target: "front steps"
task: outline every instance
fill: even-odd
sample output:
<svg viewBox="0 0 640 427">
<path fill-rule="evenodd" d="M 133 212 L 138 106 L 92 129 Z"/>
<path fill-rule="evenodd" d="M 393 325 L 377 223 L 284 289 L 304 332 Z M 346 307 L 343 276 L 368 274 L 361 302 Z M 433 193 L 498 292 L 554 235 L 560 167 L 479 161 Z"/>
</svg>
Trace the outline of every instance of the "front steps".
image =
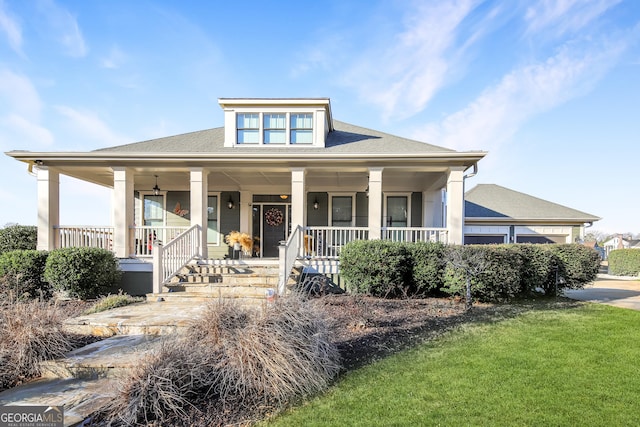
<svg viewBox="0 0 640 427">
<path fill-rule="evenodd" d="M 219 261 L 201 261 L 186 266 L 167 284 L 163 288 L 163 293 L 147 294 L 147 301 L 208 301 L 216 299 L 234 299 L 244 304 L 255 305 L 262 304 L 278 292 L 279 268 L 277 261 L 271 262 L 230 261 L 226 263 Z"/>
</svg>

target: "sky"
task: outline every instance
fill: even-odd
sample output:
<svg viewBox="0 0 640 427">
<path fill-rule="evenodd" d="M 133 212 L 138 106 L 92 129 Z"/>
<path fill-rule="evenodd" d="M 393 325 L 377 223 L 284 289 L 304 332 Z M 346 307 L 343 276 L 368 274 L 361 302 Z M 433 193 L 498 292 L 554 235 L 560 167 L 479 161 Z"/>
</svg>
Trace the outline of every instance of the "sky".
<svg viewBox="0 0 640 427">
<path fill-rule="evenodd" d="M 479 183 L 497 184 L 603 218 L 592 229 L 604 232 L 640 232 L 638 179 L 640 152 L 640 0 L 421 0 L 374 0 L 260 1 L 0 0 L 0 151 L 83 151 L 223 126 L 218 97 L 328 97 L 337 120 L 462 151 L 483 150 L 489 153 L 479 164 L 479 173 L 467 181 L 468 189 Z M 34 225 L 37 218 L 36 181 L 24 164 L 0 154 L 0 226 L 11 223 Z M 108 225 L 110 221 L 110 190 L 61 176 L 61 225 Z"/>
</svg>

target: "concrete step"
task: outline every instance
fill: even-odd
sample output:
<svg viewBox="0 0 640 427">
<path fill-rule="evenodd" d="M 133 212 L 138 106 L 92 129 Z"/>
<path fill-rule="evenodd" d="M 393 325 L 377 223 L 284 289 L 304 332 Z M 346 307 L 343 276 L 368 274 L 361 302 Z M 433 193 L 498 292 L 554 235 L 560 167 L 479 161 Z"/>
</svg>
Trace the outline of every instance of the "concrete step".
<svg viewBox="0 0 640 427">
<path fill-rule="evenodd" d="M 43 379 L 27 383 L 0 393 L 0 405 L 23 406 L 27 405 L 42 406 L 64 406 L 64 426 L 76 426 L 82 423 L 111 402 L 117 391 L 112 379 L 106 378 L 95 380 L 87 380 L 72 378 L 65 379 Z"/>
<path fill-rule="evenodd" d="M 88 345 L 70 352 L 64 358 L 48 361 L 44 361 L 40 365 L 43 378 L 68 378 L 93 379 L 111 377 L 123 374 L 138 364 L 142 357 L 157 346 L 161 338 L 156 335 L 118 335 Z"/>
</svg>

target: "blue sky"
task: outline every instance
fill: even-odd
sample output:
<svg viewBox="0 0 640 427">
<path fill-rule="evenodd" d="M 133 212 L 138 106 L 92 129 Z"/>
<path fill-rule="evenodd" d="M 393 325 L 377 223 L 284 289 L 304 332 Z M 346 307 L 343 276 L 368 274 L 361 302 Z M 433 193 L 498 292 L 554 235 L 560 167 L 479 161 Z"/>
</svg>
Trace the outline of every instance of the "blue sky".
<svg viewBox="0 0 640 427">
<path fill-rule="evenodd" d="M 593 229 L 610 232 L 640 232 L 638 182 L 640 151 L 640 1 L 633 0 L 359 1 L 170 1 L 0 0 L 0 150 L 81 151 L 222 126 L 222 112 L 216 102 L 219 97 L 330 97 L 335 119 L 459 150 L 484 150 L 490 153 L 479 163 L 479 174 L 467 184 L 494 183 L 602 217 Z M 0 196 L 4 201 L 0 226 L 7 223 L 36 224 L 36 182 L 22 163 L 0 156 Z M 110 191 L 63 177 L 61 184 L 61 223 L 67 225 L 105 225 L 110 223 Z"/>
</svg>

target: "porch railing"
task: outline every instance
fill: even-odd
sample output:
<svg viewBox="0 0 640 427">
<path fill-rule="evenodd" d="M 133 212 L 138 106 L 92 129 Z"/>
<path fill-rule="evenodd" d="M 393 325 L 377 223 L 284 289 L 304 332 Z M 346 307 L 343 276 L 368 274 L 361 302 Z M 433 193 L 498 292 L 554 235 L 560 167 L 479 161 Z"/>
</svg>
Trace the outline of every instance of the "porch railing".
<svg viewBox="0 0 640 427">
<path fill-rule="evenodd" d="M 368 228 L 364 227 L 331 227 L 311 226 L 304 228 L 304 233 L 300 256 L 304 257 L 325 258 L 338 258 L 342 247 L 351 241 L 358 240 L 368 240 Z"/>
<path fill-rule="evenodd" d="M 105 249 L 111 251 L 113 250 L 113 239 L 114 227 L 110 226 L 99 227 L 93 226 L 57 226 L 59 243 L 57 247 L 61 248 L 80 247 L 88 247 Z"/>
<path fill-rule="evenodd" d="M 448 235 L 447 229 L 443 228 L 403 227 L 382 227 L 382 239 L 400 242 L 436 242 L 447 243 Z"/>
<path fill-rule="evenodd" d="M 141 257 L 152 256 L 152 249 L 155 242 L 161 244 L 169 242 L 188 229 L 188 227 L 164 226 L 132 226 L 134 237 L 134 252 L 136 256 Z"/>
<path fill-rule="evenodd" d="M 284 295 L 288 278 L 292 270 L 296 260 L 300 255 L 302 247 L 303 238 L 302 227 L 297 226 L 292 232 L 286 242 L 279 247 L 279 272 L 278 295 Z"/>
<path fill-rule="evenodd" d="M 160 242 L 153 245 L 153 289 L 154 293 L 161 293 L 163 284 L 176 274 L 186 265 L 201 254 L 200 237 L 202 230 L 199 225 L 194 225 L 163 246 Z"/>
</svg>

